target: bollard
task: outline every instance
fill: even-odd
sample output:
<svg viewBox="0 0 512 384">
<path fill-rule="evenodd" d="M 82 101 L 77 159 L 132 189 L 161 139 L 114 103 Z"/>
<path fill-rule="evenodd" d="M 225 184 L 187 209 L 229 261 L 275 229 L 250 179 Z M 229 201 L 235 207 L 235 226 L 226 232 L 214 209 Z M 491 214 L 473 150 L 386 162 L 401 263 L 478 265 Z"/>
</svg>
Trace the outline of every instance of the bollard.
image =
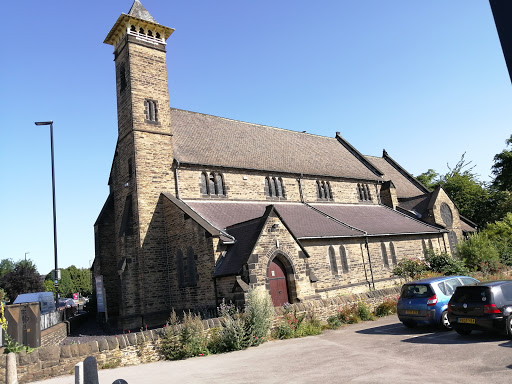
<svg viewBox="0 0 512 384">
<path fill-rule="evenodd" d="M 6 377 L 6 384 L 18 384 L 17 372 L 16 359 L 16 355 L 14 352 L 10 352 L 7 356 Z"/>
<path fill-rule="evenodd" d="M 80 362 L 75 365 L 75 384 L 84 384 L 84 383 L 83 362 Z"/>
</svg>

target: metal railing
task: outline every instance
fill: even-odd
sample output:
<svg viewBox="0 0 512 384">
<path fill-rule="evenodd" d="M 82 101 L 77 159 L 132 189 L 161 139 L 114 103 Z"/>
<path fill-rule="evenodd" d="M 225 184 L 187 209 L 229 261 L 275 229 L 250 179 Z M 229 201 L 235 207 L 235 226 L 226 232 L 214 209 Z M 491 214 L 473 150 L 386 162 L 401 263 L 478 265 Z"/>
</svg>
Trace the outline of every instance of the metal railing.
<svg viewBox="0 0 512 384">
<path fill-rule="evenodd" d="M 62 311 L 55 311 L 50 313 L 42 314 L 40 316 L 40 327 L 41 331 L 42 331 L 56 325 L 62 321 Z"/>
</svg>

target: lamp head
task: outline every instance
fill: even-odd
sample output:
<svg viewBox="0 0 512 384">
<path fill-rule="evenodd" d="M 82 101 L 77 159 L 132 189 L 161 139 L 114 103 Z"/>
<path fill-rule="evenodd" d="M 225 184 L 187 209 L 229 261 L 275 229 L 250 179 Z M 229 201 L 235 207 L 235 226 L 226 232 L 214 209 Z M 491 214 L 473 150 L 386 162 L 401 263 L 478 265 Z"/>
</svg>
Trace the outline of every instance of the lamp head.
<svg viewBox="0 0 512 384">
<path fill-rule="evenodd" d="M 50 125 L 54 122 L 52 121 L 46 121 L 42 122 L 35 122 L 35 125 L 39 126 L 42 125 Z"/>
</svg>

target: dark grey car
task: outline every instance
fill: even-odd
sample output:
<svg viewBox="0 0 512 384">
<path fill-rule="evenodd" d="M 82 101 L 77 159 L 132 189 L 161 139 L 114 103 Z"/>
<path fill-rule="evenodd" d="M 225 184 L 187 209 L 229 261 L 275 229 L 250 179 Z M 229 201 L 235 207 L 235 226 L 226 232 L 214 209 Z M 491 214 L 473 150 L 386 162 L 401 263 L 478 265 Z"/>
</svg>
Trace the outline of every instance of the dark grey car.
<svg viewBox="0 0 512 384">
<path fill-rule="evenodd" d="M 463 286 L 457 287 L 448 305 L 448 318 L 454 330 L 459 334 L 466 335 L 470 333 L 474 330 L 495 331 L 505 332 L 512 339 L 512 281 L 505 280 L 503 281 L 482 282 L 471 286 Z"/>
</svg>

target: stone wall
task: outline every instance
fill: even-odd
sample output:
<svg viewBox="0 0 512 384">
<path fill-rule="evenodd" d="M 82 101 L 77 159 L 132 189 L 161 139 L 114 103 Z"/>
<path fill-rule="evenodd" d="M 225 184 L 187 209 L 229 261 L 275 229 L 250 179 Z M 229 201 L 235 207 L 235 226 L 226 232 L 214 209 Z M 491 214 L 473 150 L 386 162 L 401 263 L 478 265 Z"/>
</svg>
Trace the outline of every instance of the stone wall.
<svg viewBox="0 0 512 384">
<path fill-rule="evenodd" d="M 67 336 L 69 332 L 69 322 L 63 322 L 44 330 L 41 333 L 41 346 L 44 347 L 48 346 L 57 345 L 61 343 Z"/>
<path fill-rule="evenodd" d="M 74 365 L 82 361 L 88 356 L 93 356 L 97 359 L 99 369 L 103 369 L 135 365 L 161 360 L 165 357 L 159 352 L 159 344 L 166 328 L 158 328 L 158 329 L 104 337 L 99 340 L 91 341 L 81 344 L 59 345 L 41 347 L 28 354 L 24 351 L 16 356 L 19 383 L 27 383 L 64 375 L 74 375 Z M 325 322 L 329 316 L 334 315 L 339 308 L 363 300 L 373 307 L 387 299 L 397 297 L 401 289 L 397 287 L 376 291 L 335 297 L 328 299 L 318 300 L 290 305 L 290 310 L 300 315 L 305 314 Z M 0 384 L 5 383 L 6 355 L 2 354 L 0 358 Z M 203 320 L 203 326 L 207 330 L 220 326 L 220 319 L 213 319 Z M 274 321 L 274 327 L 278 324 L 281 316 L 285 313 L 284 307 L 275 308 L 276 314 Z"/>
</svg>

